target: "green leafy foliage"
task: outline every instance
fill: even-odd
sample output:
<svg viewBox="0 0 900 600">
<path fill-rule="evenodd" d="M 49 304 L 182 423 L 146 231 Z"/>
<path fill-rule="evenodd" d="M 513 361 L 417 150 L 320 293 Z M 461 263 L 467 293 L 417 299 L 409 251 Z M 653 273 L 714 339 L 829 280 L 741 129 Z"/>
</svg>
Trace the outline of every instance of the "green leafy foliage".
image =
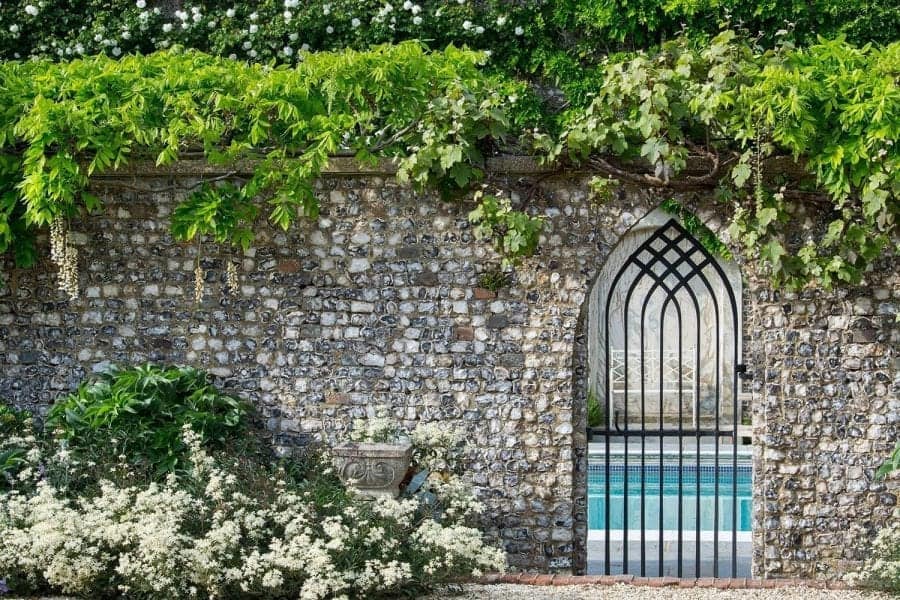
<svg viewBox="0 0 900 600">
<path fill-rule="evenodd" d="M 660 204 L 661 209 L 677 217 L 686 231 L 692 235 L 712 255 L 728 260 L 732 259 L 732 254 L 728 246 L 693 213 L 675 199 L 669 199 Z"/>
<path fill-rule="evenodd" d="M 900 441 L 898 441 L 891 455 L 881 466 L 876 473 L 876 478 L 885 478 L 888 474 L 900 471 Z"/>
<path fill-rule="evenodd" d="M 744 246 L 748 259 L 758 258 L 775 283 L 797 288 L 815 282 L 828 287 L 838 282 L 858 283 L 875 259 L 897 254 L 900 177 L 900 151 L 894 142 L 900 135 L 900 93 L 896 84 L 900 68 L 900 44 L 857 48 L 842 40 L 824 40 L 803 50 L 786 43 L 767 51 L 727 31 L 701 46 L 684 37 L 665 44 L 657 51 L 604 62 L 604 80 L 587 109 L 571 109 L 561 141 L 547 134 L 537 134 L 535 143 L 551 156 L 594 167 L 607 176 L 654 187 L 718 188 L 720 197 L 734 206 L 730 234 Z M 808 205 L 829 224 L 819 230 L 798 227 L 798 208 Z M 689 156 L 705 160 L 709 170 L 702 175 L 685 174 L 675 183 L 674 176 L 685 170 Z M 800 176 L 790 181 L 779 181 L 784 164 L 795 164 Z"/>
<path fill-rule="evenodd" d="M 531 256 L 536 250 L 543 224 L 543 217 L 531 216 L 525 212 L 513 209 L 509 198 L 499 197 L 479 191 L 474 195 L 478 205 L 469 214 L 468 218 L 475 226 L 476 236 L 492 239 L 495 249 L 503 258 L 503 268 L 506 268 L 525 257 Z"/>
<path fill-rule="evenodd" d="M 512 95 L 524 98 L 529 94 L 523 85 L 487 77 L 478 69 L 483 56 L 451 47 L 433 54 L 413 42 L 366 51 L 310 54 L 297 67 L 250 65 L 190 51 L 170 51 L 116 61 L 102 56 L 65 62 L 4 63 L 0 68 L 0 94 L 5 108 L 0 125 L 0 152 L 8 152 L 0 167 L 0 221 L 0 251 L 20 238 L 19 222 L 31 229 L 99 207 L 97 199 L 84 191 L 91 175 L 117 169 L 136 157 L 153 157 L 160 166 L 173 163 L 187 150 L 202 150 L 209 162 L 228 168 L 247 158 L 254 160 L 252 176 L 243 184 L 205 185 L 176 208 L 172 231 L 186 241 L 201 235 L 246 248 L 252 241 L 251 225 L 264 203 L 269 222 L 286 230 L 299 215 L 316 216 L 319 205 L 311 184 L 334 155 L 351 155 L 366 163 L 381 157 L 400 160 L 400 178 L 423 186 L 432 181 L 457 192 L 482 176 L 485 151 L 501 141 L 510 124 L 503 107 Z"/>
<path fill-rule="evenodd" d="M 587 423 L 588 427 L 600 427 L 603 425 L 604 417 L 604 411 L 596 395 L 593 391 L 589 391 L 587 398 Z"/>
<path fill-rule="evenodd" d="M 511 279 L 510 274 L 504 271 L 502 267 L 491 269 L 481 274 L 478 279 L 478 286 L 492 292 L 496 292 L 510 285 Z"/>
<path fill-rule="evenodd" d="M 16 409 L 0 398 L 0 439 L 7 440 L 19 438 L 23 438 L 31 433 L 32 424 L 32 416 L 30 412 Z M 0 445 L 0 490 L 7 489 L 18 473 L 27 463 L 26 456 L 28 447 L 23 443 L 14 443 Z"/>
<path fill-rule="evenodd" d="M 224 394 L 211 384 L 204 372 L 188 367 L 161 367 L 145 365 L 122 369 L 114 369 L 94 380 L 81 384 L 76 392 L 58 400 L 50 409 L 46 425 L 47 429 L 58 433 L 72 449 L 98 453 L 107 458 L 124 455 L 130 464 L 160 473 L 167 473 L 183 467 L 185 448 L 182 440 L 184 426 L 189 425 L 209 448 L 220 447 L 245 435 L 250 410 L 242 401 Z"/>
</svg>

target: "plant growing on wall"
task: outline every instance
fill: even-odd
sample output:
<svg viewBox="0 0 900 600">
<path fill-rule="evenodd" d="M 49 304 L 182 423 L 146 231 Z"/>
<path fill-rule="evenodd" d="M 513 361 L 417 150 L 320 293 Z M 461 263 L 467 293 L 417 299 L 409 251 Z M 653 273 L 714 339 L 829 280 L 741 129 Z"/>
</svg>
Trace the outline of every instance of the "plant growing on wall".
<svg viewBox="0 0 900 600">
<path fill-rule="evenodd" d="M 350 155 L 365 163 L 388 158 L 398 162 L 400 181 L 440 189 L 444 198 L 465 198 L 484 176 L 485 159 L 519 141 L 560 167 L 576 165 L 593 169 L 605 178 L 663 189 L 716 192 L 731 220 L 730 236 L 776 283 L 794 287 L 858 283 L 877 260 L 897 255 L 900 177 L 898 165 L 900 44 L 857 48 L 838 38 L 800 50 L 785 42 L 769 50 L 728 31 L 701 45 L 687 36 L 665 43 L 657 50 L 604 59 L 588 103 L 542 119 L 551 126 L 535 129 L 534 96 L 523 82 L 484 73 L 484 54 L 452 48 L 430 53 L 413 41 L 362 52 L 310 53 L 295 67 L 248 64 L 175 49 L 143 57 L 89 58 L 65 62 L 4 63 L 0 73 L 0 251 L 12 250 L 20 266 L 35 261 L 32 242 L 36 228 L 51 227 L 51 257 L 60 271 L 60 287 L 71 297 L 78 291 L 77 252 L 68 230 L 80 213 L 99 210 L 100 200 L 87 192 L 90 175 L 112 171 L 138 157 L 151 157 L 165 167 L 195 150 L 224 173 L 187 197 L 174 213 L 173 230 L 179 239 L 249 246 L 258 214 L 285 230 L 300 216 L 316 216 L 320 204 L 311 185 L 334 155 Z M 489 236 L 507 266 L 536 251 L 542 222 L 504 196 L 477 192 L 470 217 L 480 234 Z M 796 226 L 809 218 L 811 227 Z"/>
<path fill-rule="evenodd" d="M 856 48 L 842 40 L 824 40 L 804 50 L 786 43 L 766 51 L 726 30 L 703 46 L 683 37 L 664 44 L 656 51 L 603 61 L 603 83 L 586 109 L 573 109 L 561 137 L 540 133 L 534 139 L 551 159 L 591 167 L 603 176 L 660 189 L 716 190 L 723 203 L 730 203 L 732 239 L 742 245 L 748 258 L 759 262 L 775 283 L 797 288 L 815 282 L 827 287 L 839 282 L 858 283 L 875 261 L 900 249 L 898 229 L 900 178 L 900 150 L 894 142 L 900 135 L 900 93 L 896 84 L 900 66 L 900 45 Z M 791 228 L 787 224 L 806 218 L 810 211 L 825 222 L 821 227 Z M 689 159 L 701 159 L 706 172 L 683 174 Z M 785 164 L 796 166 L 794 180 L 778 180 Z"/>
</svg>

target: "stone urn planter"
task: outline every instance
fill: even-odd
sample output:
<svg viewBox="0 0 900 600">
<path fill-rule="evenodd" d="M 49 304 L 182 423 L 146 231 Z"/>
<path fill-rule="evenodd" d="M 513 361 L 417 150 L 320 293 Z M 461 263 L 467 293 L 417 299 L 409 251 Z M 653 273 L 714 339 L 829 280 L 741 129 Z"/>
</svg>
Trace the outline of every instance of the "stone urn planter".
<svg viewBox="0 0 900 600">
<path fill-rule="evenodd" d="M 366 495 L 377 496 L 389 496 L 395 498 L 400 494 L 399 486 L 405 477 L 409 468 L 413 446 L 409 443 L 389 443 L 353 442 L 335 446 L 332 450 L 334 465 L 341 480 L 347 485 Z"/>
</svg>

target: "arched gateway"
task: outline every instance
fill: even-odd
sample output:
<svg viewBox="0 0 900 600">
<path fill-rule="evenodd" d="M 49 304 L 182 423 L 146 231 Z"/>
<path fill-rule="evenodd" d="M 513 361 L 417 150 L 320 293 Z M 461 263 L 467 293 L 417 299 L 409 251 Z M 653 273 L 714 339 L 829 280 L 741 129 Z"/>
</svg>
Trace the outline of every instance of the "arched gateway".
<svg viewBox="0 0 900 600">
<path fill-rule="evenodd" d="M 741 372 L 741 279 L 737 267 L 706 250 L 673 216 L 659 209 L 647 215 L 626 234 L 607 259 L 588 298 L 588 367 L 589 439 L 588 494 L 588 569 L 606 574 L 629 573 L 644 576 L 746 576 L 749 572 L 750 540 L 750 457 L 741 445 L 741 411 L 738 377 Z"/>
</svg>

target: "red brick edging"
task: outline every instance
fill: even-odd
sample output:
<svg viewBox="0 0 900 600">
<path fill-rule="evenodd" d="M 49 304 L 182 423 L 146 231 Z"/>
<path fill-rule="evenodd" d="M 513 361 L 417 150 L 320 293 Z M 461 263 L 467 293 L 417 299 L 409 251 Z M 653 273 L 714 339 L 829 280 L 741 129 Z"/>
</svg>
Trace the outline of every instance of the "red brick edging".
<svg viewBox="0 0 900 600">
<path fill-rule="evenodd" d="M 708 588 L 723 589 L 767 589 L 793 587 L 803 587 L 819 589 L 840 590 L 852 589 L 843 581 L 833 581 L 806 579 L 761 579 L 741 578 L 735 579 L 715 578 L 681 579 L 673 577 L 637 577 L 633 575 L 593 576 L 580 576 L 525 573 L 491 574 L 478 579 L 476 583 L 487 584 L 518 584 L 544 586 L 585 585 L 604 585 L 625 584 L 648 587 Z"/>
</svg>

